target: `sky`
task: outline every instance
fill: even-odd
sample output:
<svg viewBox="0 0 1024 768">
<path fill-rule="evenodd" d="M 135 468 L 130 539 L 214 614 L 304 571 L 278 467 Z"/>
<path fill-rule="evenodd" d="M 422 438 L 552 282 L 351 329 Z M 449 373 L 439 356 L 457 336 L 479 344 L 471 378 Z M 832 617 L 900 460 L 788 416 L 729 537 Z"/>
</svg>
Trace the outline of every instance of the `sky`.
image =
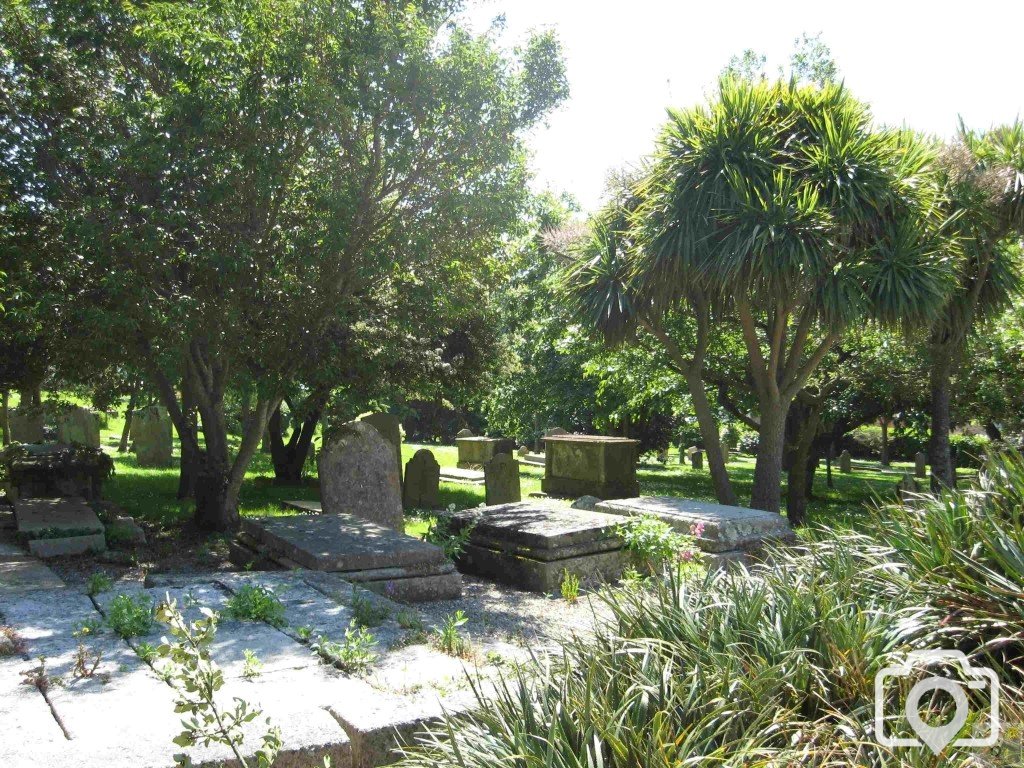
<svg viewBox="0 0 1024 768">
<path fill-rule="evenodd" d="M 1024 26 L 1023 0 L 975 0 L 969 3 L 911 0 L 812 1 L 792 0 L 729 1 L 647 0 L 479 0 L 466 11 L 465 22 L 482 33 L 496 15 L 506 17 L 500 44 L 511 47 L 525 39 L 532 29 L 556 29 L 564 47 L 571 92 L 567 103 L 529 136 L 537 188 L 571 193 L 588 212 L 599 205 L 608 171 L 629 165 L 650 152 L 668 106 L 690 106 L 703 100 L 730 57 L 750 47 L 766 55 L 769 73 L 788 63 L 797 36 L 819 34 L 831 49 L 845 83 L 857 97 L 869 103 L 878 122 L 951 137 L 961 116 L 969 127 L 980 129 L 1024 117 L 1020 33 Z"/>
</svg>

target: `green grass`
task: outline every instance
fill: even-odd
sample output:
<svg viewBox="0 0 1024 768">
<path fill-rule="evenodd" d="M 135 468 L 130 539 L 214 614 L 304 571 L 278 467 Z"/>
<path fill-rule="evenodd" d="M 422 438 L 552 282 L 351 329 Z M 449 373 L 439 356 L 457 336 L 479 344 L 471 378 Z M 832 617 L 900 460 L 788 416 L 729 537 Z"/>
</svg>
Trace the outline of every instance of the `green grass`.
<svg viewBox="0 0 1024 768">
<path fill-rule="evenodd" d="M 106 496 L 135 518 L 166 526 L 181 525 L 192 515 L 192 502 L 176 500 L 178 466 L 163 469 L 139 468 L 132 453 L 115 453 L 123 424 L 122 416 L 112 416 L 101 435 L 103 443 L 114 456 L 116 471 L 105 487 Z M 824 467 L 819 469 L 814 484 L 815 497 L 808 506 L 809 522 L 836 527 L 855 527 L 864 516 L 864 505 L 877 500 L 889 501 L 893 498 L 895 485 L 904 471 L 913 471 L 913 464 L 896 462 L 887 472 L 871 462 L 854 462 L 854 473 L 845 475 L 833 468 L 834 488 L 827 488 Z M 299 486 L 278 486 L 273 483 L 273 470 L 269 454 L 256 453 L 240 495 L 241 514 L 248 516 L 292 514 L 281 503 L 288 499 L 318 500 L 319 492 L 315 479 Z M 713 489 L 707 469 L 697 470 L 678 464 L 678 456 L 673 454 L 666 466 L 651 462 L 642 463 L 637 471 L 642 495 L 667 495 L 714 501 Z M 454 503 L 460 509 L 484 503 L 484 487 L 442 482 L 439 487 L 442 508 Z M 754 459 L 750 455 L 734 454 L 728 466 L 731 479 L 742 504 L 749 501 L 753 481 Z M 457 449 L 451 445 L 429 445 L 406 443 L 403 447 L 403 464 L 420 448 L 429 448 L 442 467 L 454 467 L 457 462 Z M 529 493 L 541 490 L 542 468 L 521 464 L 522 493 L 525 498 Z M 409 532 L 421 536 L 426 528 L 426 521 L 410 518 Z M 972 475 L 971 470 L 960 470 L 965 478 Z M 175 465 L 180 454 L 175 440 Z"/>
</svg>

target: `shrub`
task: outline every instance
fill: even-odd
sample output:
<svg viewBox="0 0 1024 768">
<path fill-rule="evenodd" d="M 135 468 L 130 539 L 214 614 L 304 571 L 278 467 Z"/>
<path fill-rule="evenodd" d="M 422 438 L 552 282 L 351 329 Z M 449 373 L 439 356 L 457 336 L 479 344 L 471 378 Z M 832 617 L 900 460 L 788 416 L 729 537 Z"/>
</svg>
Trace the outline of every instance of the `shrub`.
<svg viewBox="0 0 1024 768">
<path fill-rule="evenodd" d="M 432 518 L 429 523 L 428 528 L 424 536 L 424 540 L 441 548 L 448 560 L 454 561 L 459 557 L 468 543 L 474 526 L 468 525 L 458 530 L 454 530 L 447 519 Z M 449 512 L 453 512 L 456 507 L 453 503 L 449 508 Z"/>
<path fill-rule="evenodd" d="M 285 625 L 285 610 L 283 605 L 271 589 L 261 585 L 245 585 L 238 590 L 228 601 L 224 612 L 225 616 L 237 620 L 244 621 L 265 622 L 275 627 L 281 627 Z"/>
<path fill-rule="evenodd" d="M 755 432 L 745 432 L 740 435 L 737 445 L 738 450 L 743 453 L 752 455 L 756 455 L 759 447 L 759 435 Z"/>
<path fill-rule="evenodd" d="M 126 638 L 145 635 L 149 633 L 153 624 L 153 606 L 151 598 L 146 594 L 141 594 L 135 597 L 127 594 L 123 594 L 115 597 L 111 602 L 108 611 L 107 622 L 111 629 L 122 638 Z"/>
<path fill-rule="evenodd" d="M 983 464 L 991 444 L 989 439 L 986 435 L 960 434 L 951 434 L 950 439 L 950 445 L 956 459 L 956 467 L 979 469 Z"/>
<path fill-rule="evenodd" d="M 699 551 L 696 546 L 695 538 L 703 534 L 703 526 L 692 530 L 689 536 L 677 533 L 669 524 L 650 514 L 643 514 L 632 517 L 618 526 L 618 534 L 622 537 L 625 550 L 631 554 L 637 566 L 652 574 L 660 572 L 667 564 L 683 558 L 684 562 L 696 565 L 700 559 Z"/>
<path fill-rule="evenodd" d="M 568 569 L 564 569 L 560 589 L 562 597 L 571 604 L 575 604 L 578 600 L 580 591 L 580 580 L 578 575 L 569 572 Z"/>
</svg>

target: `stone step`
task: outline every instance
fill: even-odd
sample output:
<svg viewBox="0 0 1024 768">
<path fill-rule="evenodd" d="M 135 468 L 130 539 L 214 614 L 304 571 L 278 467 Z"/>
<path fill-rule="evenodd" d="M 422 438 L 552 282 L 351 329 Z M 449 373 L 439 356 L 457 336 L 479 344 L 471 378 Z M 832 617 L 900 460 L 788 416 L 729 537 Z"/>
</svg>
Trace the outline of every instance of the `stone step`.
<svg viewBox="0 0 1024 768">
<path fill-rule="evenodd" d="M 57 498 L 30 498 L 17 500 L 14 505 L 18 534 L 28 541 L 31 553 L 39 557 L 51 557 L 81 554 L 104 551 L 106 547 L 104 527 L 93 509 L 80 497 L 61 497 Z"/>
</svg>

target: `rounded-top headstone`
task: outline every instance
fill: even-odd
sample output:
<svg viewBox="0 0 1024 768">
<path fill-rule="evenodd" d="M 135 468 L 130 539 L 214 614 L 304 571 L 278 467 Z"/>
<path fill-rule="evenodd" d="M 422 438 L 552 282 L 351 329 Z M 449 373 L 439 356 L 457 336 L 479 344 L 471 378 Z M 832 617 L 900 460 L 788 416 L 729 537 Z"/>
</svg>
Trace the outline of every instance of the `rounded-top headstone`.
<svg viewBox="0 0 1024 768">
<path fill-rule="evenodd" d="M 922 452 L 918 452 L 915 456 L 915 473 L 916 477 L 921 478 L 927 477 L 927 470 L 928 458 L 926 454 Z"/>
<path fill-rule="evenodd" d="M 456 436 L 458 438 L 464 438 L 473 437 L 474 435 L 472 431 L 468 429 L 464 428 L 459 431 Z"/>
<path fill-rule="evenodd" d="M 398 531 L 404 531 L 401 489 L 399 470 L 394 457 L 394 448 L 373 425 L 364 421 L 355 421 L 344 424 L 327 437 L 318 459 L 318 468 L 322 506 L 324 513 L 347 513 Z"/>
<path fill-rule="evenodd" d="M 485 480 L 485 498 L 487 506 L 517 502 L 521 501 L 521 488 L 519 470 L 519 463 L 514 457 L 507 453 L 499 453 L 483 464 Z"/>
<path fill-rule="evenodd" d="M 439 491 L 440 467 L 430 449 L 418 449 L 405 467 L 405 477 L 403 487 L 403 504 L 406 509 L 433 509 L 439 506 Z"/>
<path fill-rule="evenodd" d="M 172 465 L 173 442 L 172 423 L 165 407 L 154 405 L 132 412 L 131 434 L 138 465 L 145 467 L 166 467 Z"/>
<path fill-rule="evenodd" d="M 100 448 L 100 422 L 99 415 L 86 408 L 77 406 L 71 406 L 60 410 L 57 416 L 57 439 L 59 443 L 83 445 L 94 448 Z"/>
<path fill-rule="evenodd" d="M 396 464 L 398 465 L 401 479 L 401 460 L 402 430 L 400 418 L 390 413 L 370 413 L 359 417 L 359 420 L 370 424 L 377 429 L 386 440 L 393 445 Z"/>
</svg>

